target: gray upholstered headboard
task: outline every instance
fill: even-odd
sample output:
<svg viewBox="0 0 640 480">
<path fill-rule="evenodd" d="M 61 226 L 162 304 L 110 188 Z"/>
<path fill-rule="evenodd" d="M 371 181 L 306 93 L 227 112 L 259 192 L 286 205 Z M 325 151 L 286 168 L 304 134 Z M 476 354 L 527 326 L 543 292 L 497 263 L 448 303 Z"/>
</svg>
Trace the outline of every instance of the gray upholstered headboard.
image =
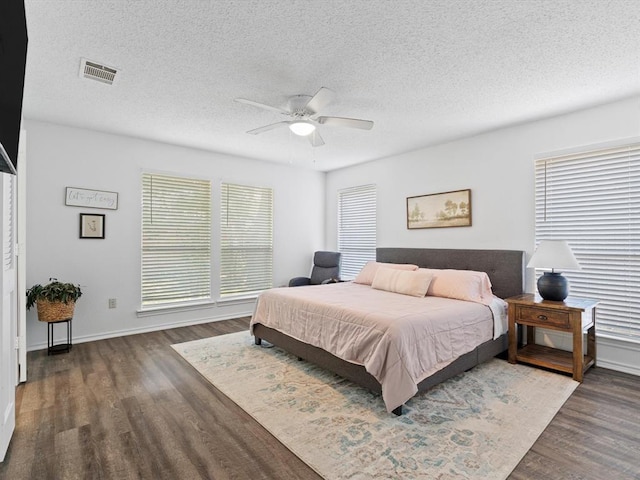
<svg viewBox="0 0 640 480">
<path fill-rule="evenodd" d="M 509 250 L 482 250 L 448 249 L 396 248 L 382 247 L 376 249 L 376 257 L 378 262 L 397 263 L 408 263 L 417 265 L 424 268 L 451 269 L 483 271 L 488 274 L 492 284 L 494 294 L 501 298 L 505 298 L 523 293 L 525 286 L 525 252 Z"/>
</svg>

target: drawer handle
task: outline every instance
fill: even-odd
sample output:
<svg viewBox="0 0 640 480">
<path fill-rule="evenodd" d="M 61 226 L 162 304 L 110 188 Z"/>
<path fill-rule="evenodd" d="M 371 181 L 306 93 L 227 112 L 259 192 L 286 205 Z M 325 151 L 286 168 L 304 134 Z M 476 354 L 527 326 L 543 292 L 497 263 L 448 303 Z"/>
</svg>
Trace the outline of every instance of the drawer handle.
<svg viewBox="0 0 640 480">
<path fill-rule="evenodd" d="M 543 315 L 538 315 L 537 319 L 538 318 L 540 320 L 547 320 L 547 316 Z"/>
</svg>

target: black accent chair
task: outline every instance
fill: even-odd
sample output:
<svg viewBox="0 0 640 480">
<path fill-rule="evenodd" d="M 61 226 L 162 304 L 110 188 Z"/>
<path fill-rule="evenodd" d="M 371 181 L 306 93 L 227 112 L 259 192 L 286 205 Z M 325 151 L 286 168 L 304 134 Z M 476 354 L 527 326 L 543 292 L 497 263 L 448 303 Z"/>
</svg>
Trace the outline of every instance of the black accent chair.
<svg viewBox="0 0 640 480">
<path fill-rule="evenodd" d="M 309 285 L 316 285 L 334 282 L 339 280 L 340 270 L 340 264 L 341 252 L 318 251 L 314 253 L 313 266 L 310 277 L 296 277 L 291 279 L 289 283 L 289 287 Z"/>
</svg>

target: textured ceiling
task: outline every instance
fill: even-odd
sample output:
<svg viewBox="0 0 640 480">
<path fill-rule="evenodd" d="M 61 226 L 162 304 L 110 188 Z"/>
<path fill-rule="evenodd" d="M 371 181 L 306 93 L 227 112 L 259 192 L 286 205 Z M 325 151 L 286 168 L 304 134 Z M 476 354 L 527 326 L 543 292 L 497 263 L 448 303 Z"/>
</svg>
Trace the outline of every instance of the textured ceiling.
<svg viewBox="0 0 640 480">
<path fill-rule="evenodd" d="M 524 0 L 447 0 L 441 1 L 359 0 L 26 0 L 29 46 L 23 113 L 25 117 L 155 140 L 270 161 L 284 162 L 325 171 L 416 149 L 516 123 L 538 119 L 640 94 L 640 2 L 623 0 Z M 245 131 L 284 119 L 276 113 L 232 101 L 238 96 L 282 107 L 290 95 L 315 93 L 322 86 L 336 91 L 336 98 L 321 114 L 369 119 L 376 123 L 371 132 L 320 125 L 326 145 L 313 148 L 306 139 L 292 135 L 286 127 L 253 136 Z M 113 87 L 78 77 L 81 57 L 118 68 L 119 72 Z"/>
</svg>

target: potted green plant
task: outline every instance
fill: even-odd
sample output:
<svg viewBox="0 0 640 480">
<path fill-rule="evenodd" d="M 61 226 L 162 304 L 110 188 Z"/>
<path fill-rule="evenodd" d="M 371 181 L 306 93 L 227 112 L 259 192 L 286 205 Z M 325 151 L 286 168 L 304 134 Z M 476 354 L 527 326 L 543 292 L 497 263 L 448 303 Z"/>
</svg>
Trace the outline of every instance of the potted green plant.
<svg viewBox="0 0 640 480">
<path fill-rule="evenodd" d="M 38 320 L 45 322 L 54 322 L 62 320 L 71 319 L 73 316 L 76 300 L 81 297 L 82 293 L 80 286 L 70 283 L 63 283 L 54 278 L 49 278 L 50 282 L 44 286 L 37 284 L 28 289 L 26 293 L 27 297 L 27 309 L 31 309 L 35 305 L 37 306 Z"/>
</svg>

